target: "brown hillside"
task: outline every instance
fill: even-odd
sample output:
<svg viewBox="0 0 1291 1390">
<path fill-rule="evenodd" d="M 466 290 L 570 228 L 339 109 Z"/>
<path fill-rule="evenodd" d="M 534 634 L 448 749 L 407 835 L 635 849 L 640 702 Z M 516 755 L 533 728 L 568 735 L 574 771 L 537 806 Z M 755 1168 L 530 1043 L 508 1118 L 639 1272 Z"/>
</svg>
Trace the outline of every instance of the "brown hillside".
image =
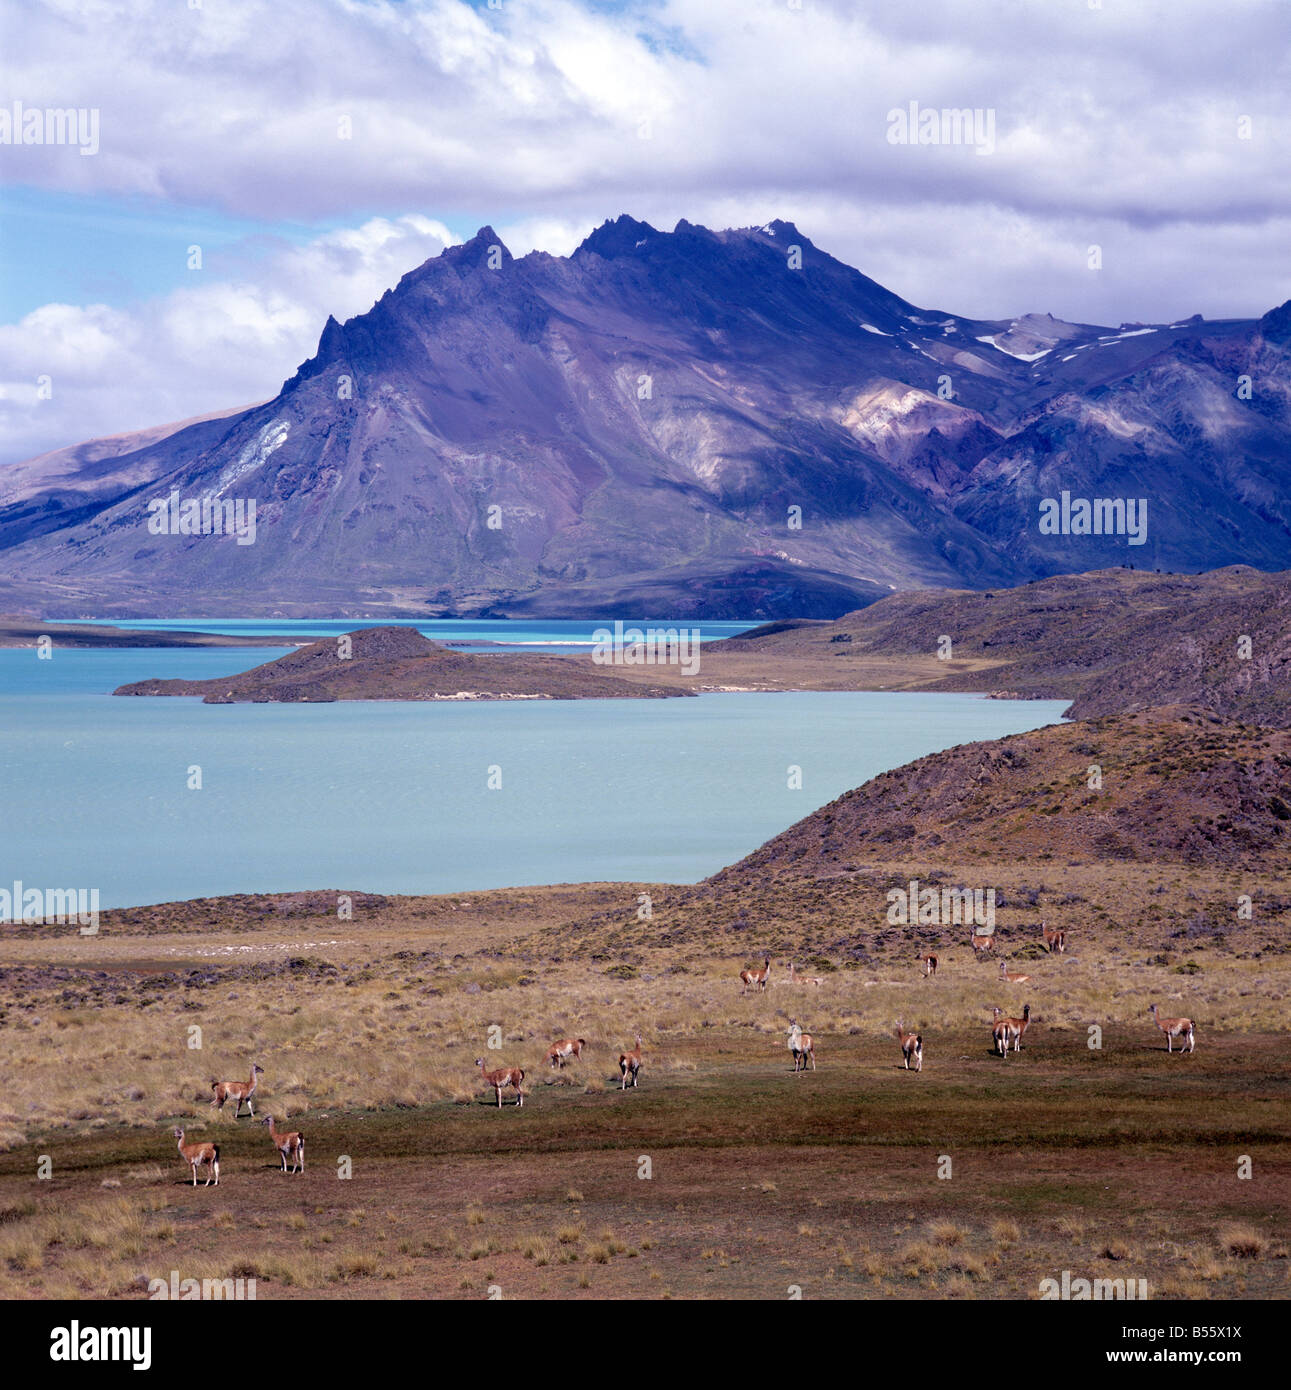
<svg viewBox="0 0 1291 1390">
<path fill-rule="evenodd" d="M 725 642 L 704 657 L 711 671 L 724 659 L 762 657 L 767 668 L 827 658 L 839 674 L 841 689 L 854 667 L 856 688 L 864 687 L 875 657 L 930 656 L 948 636 L 953 660 L 991 661 L 993 666 L 949 671 L 923 689 L 974 690 L 1047 698 L 1074 697 L 1070 715 L 1083 718 L 1167 704 L 1194 704 L 1225 718 L 1284 727 L 1291 725 L 1291 572 L 1269 575 L 1240 565 L 1199 575 L 1163 575 L 1116 569 L 1044 579 L 1018 588 L 980 592 L 921 590 L 898 593 L 831 623 L 774 624 Z M 1250 637 L 1250 659 L 1239 654 L 1239 637 Z"/>
<path fill-rule="evenodd" d="M 1049 727 L 1004 739 L 963 745 L 884 773 L 815 812 L 710 881 L 716 882 L 756 875 L 822 876 L 872 862 L 922 857 L 933 851 L 951 861 L 1079 859 L 1161 862 L 1271 870 L 1291 868 L 1291 733 L 1224 724 L 1202 711 L 1172 708 Z M 1102 789 L 1089 788 L 1089 769 L 1101 767 Z"/>
</svg>

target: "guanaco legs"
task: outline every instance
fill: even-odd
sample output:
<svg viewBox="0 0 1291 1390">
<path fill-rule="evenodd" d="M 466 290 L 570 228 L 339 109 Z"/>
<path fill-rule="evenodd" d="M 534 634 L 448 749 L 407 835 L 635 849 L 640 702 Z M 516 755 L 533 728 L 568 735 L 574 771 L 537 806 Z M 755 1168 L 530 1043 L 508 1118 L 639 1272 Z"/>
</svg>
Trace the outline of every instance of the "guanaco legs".
<svg viewBox="0 0 1291 1390">
<path fill-rule="evenodd" d="M 496 1091 L 498 1108 L 502 1107 L 502 1090 L 509 1086 L 515 1089 L 518 1097 L 517 1104 L 522 1107 L 524 1093 L 521 1086 L 526 1072 L 520 1067 L 502 1068 L 491 1071 L 487 1070 L 485 1059 L 477 1058 L 474 1063 L 481 1070 L 484 1081 Z"/>
<path fill-rule="evenodd" d="M 289 1132 L 281 1133 L 276 1130 L 273 1115 L 268 1115 L 260 1121 L 268 1126 L 271 1139 L 280 1154 L 282 1162 L 282 1171 L 288 1171 L 287 1164 L 289 1157 L 292 1163 L 291 1172 L 304 1172 L 304 1141 L 302 1132 Z"/>
<path fill-rule="evenodd" d="M 1007 969 L 1005 962 L 1001 961 L 999 963 L 1001 981 L 1013 984 L 1024 984 L 1030 982 L 1031 978 L 1028 974 L 1022 973 L 1010 973 Z"/>
<path fill-rule="evenodd" d="M 185 1144 L 185 1130 L 177 1126 L 172 1132 L 177 1141 L 180 1155 L 191 1167 L 193 1185 L 197 1186 L 197 1170 L 203 1162 L 209 1165 L 208 1175 L 205 1186 L 211 1185 L 213 1176 L 215 1186 L 219 1184 L 219 1146 L 211 1141 Z"/>
<path fill-rule="evenodd" d="M 577 1059 L 581 1059 L 581 1051 L 587 1045 L 585 1039 L 562 1039 L 555 1042 L 547 1050 L 546 1059 L 553 1068 L 563 1068 L 567 1059 L 572 1056 Z"/>
<path fill-rule="evenodd" d="M 1187 1018 L 1164 1018 L 1159 1016 L 1157 1004 L 1153 1004 L 1149 1010 L 1157 1027 L 1167 1036 L 1167 1052 L 1172 1052 L 1172 1043 L 1174 1038 L 1179 1037 L 1188 1043 L 1186 1049 L 1181 1047 L 1181 1053 L 1185 1050 L 1190 1053 L 1195 1049 L 1195 1031 L 1193 1021 Z"/>
<path fill-rule="evenodd" d="M 638 1077 L 641 1065 L 642 1041 L 640 1035 L 635 1035 L 635 1048 L 631 1051 L 621 1053 L 619 1057 L 619 1067 L 621 1075 L 621 1090 L 626 1090 L 629 1074 L 631 1077 L 631 1084 L 635 1088 L 638 1082 Z"/>
<path fill-rule="evenodd" d="M 812 1035 L 803 1032 L 796 1020 L 791 1019 L 788 1032 L 787 1045 L 793 1056 L 795 1074 L 800 1070 L 806 1072 L 808 1059 L 814 1072 L 816 1068 L 814 1052 L 814 1041 Z"/>
<path fill-rule="evenodd" d="M 1046 949 L 1051 953 L 1065 953 L 1065 931 L 1060 929 L 1048 929 L 1043 920 L 1040 925 Z"/>
<path fill-rule="evenodd" d="M 766 990 L 768 984 L 771 964 L 769 957 L 765 957 L 762 969 L 746 969 L 739 972 L 743 987 L 742 994 L 747 994 L 750 989 Z"/>
<path fill-rule="evenodd" d="M 214 1094 L 211 1105 L 221 1111 L 228 1098 L 235 1098 L 235 1112 L 234 1119 L 238 1118 L 241 1104 L 245 1101 L 248 1105 L 250 1116 L 255 1117 L 251 1098 L 257 1089 L 258 1075 L 263 1074 L 263 1068 L 257 1064 L 252 1064 L 249 1082 L 223 1082 L 212 1080 L 210 1086 Z"/>
<path fill-rule="evenodd" d="M 920 960 L 922 967 L 922 972 L 925 978 L 931 977 L 935 977 L 939 963 L 937 955 L 932 953 L 925 953 L 920 956 Z"/>
<path fill-rule="evenodd" d="M 1030 1007 L 1029 1003 L 1024 1006 L 1022 1018 L 1003 1016 L 997 1007 L 994 1011 L 996 1020 L 993 1026 L 993 1035 L 994 1045 L 998 1054 L 1007 1058 L 1010 1043 L 1014 1052 L 1020 1051 L 1021 1037 L 1029 1027 L 1030 1015 Z"/>
<path fill-rule="evenodd" d="M 920 1073 L 922 1069 L 922 1036 L 914 1032 L 905 1032 L 902 1022 L 899 1018 L 896 1023 L 895 1035 L 899 1041 L 901 1048 L 906 1070 L 910 1069 L 911 1059 L 915 1062 L 915 1070 Z"/>
</svg>

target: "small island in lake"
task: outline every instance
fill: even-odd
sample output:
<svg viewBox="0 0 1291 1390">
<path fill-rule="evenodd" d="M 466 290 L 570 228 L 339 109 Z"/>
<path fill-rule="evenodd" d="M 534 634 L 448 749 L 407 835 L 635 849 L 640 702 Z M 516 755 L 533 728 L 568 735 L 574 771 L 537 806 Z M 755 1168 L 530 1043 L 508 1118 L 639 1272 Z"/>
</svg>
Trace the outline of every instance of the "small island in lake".
<svg viewBox="0 0 1291 1390">
<path fill-rule="evenodd" d="M 340 700 L 458 700 L 652 698 L 690 695 L 687 689 L 629 681 L 582 662 L 518 654 L 480 654 L 455 652 L 409 628 L 382 626 L 322 639 L 241 674 L 204 680 L 154 679 L 122 685 L 114 695 L 201 696 L 205 703 L 276 702 L 332 702 Z"/>
</svg>

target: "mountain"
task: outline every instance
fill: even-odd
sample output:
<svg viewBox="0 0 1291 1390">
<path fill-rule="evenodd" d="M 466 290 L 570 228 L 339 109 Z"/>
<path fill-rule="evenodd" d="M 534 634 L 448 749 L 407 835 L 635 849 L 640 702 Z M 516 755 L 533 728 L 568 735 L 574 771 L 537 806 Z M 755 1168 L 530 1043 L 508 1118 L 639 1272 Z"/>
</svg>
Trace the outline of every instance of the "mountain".
<svg viewBox="0 0 1291 1390">
<path fill-rule="evenodd" d="M 1241 562 L 1271 570 L 1291 564 L 1291 499 L 1280 478 L 1291 449 L 1291 304 L 1258 319 L 1099 328 L 1036 313 L 988 322 L 915 306 L 818 249 L 789 222 L 718 233 L 683 221 L 669 234 L 624 216 L 595 230 L 570 257 L 512 256 L 489 226 L 409 273 L 363 316 L 325 324 L 317 350 L 267 403 L 111 445 L 87 444 L 0 472 L 0 608 L 57 615 L 256 614 L 579 616 L 628 611 L 674 617 L 837 616 L 902 587 L 988 588 L 1112 564 L 1190 571 Z M 149 501 L 254 500 L 256 538 L 150 533 Z M 1079 499 L 1134 501 L 1123 535 L 1080 534 Z M 1038 529 L 1044 499 L 1062 508 L 1056 535 Z M 1142 545 L 1132 541 L 1138 501 L 1147 502 Z"/>
</svg>

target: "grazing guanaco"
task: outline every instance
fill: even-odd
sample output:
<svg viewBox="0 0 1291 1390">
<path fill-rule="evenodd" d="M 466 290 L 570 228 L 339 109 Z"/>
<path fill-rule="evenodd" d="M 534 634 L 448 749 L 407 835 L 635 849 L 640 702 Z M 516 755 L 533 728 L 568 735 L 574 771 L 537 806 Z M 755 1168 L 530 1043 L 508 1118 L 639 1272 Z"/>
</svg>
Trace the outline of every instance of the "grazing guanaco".
<svg viewBox="0 0 1291 1390">
<path fill-rule="evenodd" d="M 771 963 L 769 957 L 765 957 L 762 969 L 745 969 L 740 972 L 740 977 L 743 986 L 742 993 L 747 994 L 751 988 L 765 990 L 768 986 Z"/>
<path fill-rule="evenodd" d="M 1002 1054 L 1007 1058 L 1010 1041 L 1014 1052 L 1020 1051 L 1020 1039 L 1029 1026 L 1030 1016 L 1030 1003 L 1024 1005 L 1022 1018 L 1010 1017 L 1001 1017 L 993 1029 L 997 1050 L 1003 1040 Z"/>
<path fill-rule="evenodd" d="M 221 1111 L 227 1099 L 231 1097 L 235 1099 L 235 1112 L 234 1119 L 238 1118 L 241 1104 L 245 1101 L 248 1105 L 250 1116 L 255 1117 L 251 1098 L 257 1089 L 258 1075 L 263 1074 L 263 1068 L 257 1064 L 252 1064 L 249 1082 L 223 1082 L 212 1080 L 210 1086 L 214 1094 L 211 1105 Z"/>
<path fill-rule="evenodd" d="M 639 1072 L 641 1065 L 642 1041 L 640 1035 L 635 1035 L 635 1047 L 632 1051 L 621 1053 L 619 1057 L 619 1067 L 621 1075 L 621 1090 L 626 1089 L 627 1081 L 630 1074 L 633 1087 L 637 1086 Z"/>
<path fill-rule="evenodd" d="M 287 1162 L 290 1156 L 292 1163 L 291 1172 L 304 1172 L 304 1141 L 302 1132 L 291 1132 L 279 1133 L 275 1127 L 274 1118 L 270 1113 L 260 1121 L 268 1126 L 271 1139 L 280 1154 L 282 1162 L 282 1171 L 288 1171 Z"/>
<path fill-rule="evenodd" d="M 1031 978 L 1028 974 L 1022 973 L 1010 973 L 1006 967 L 1005 962 L 999 962 L 1001 980 L 1013 984 L 1024 984 L 1030 982 Z"/>
<path fill-rule="evenodd" d="M 993 946 L 993 935 L 982 935 L 974 933 L 970 939 L 972 947 L 977 954 L 981 955 L 991 950 Z"/>
<path fill-rule="evenodd" d="M 212 1175 L 216 1186 L 219 1181 L 219 1145 L 208 1141 L 186 1144 L 184 1128 L 176 1127 L 172 1132 L 177 1141 L 180 1155 L 191 1166 L 193 1186 L 197 1186 L 197 1169 L 203 1162 L 209 1165 L 206 1186 L 212 1185 Z"/>
<path fill-rule="evenodd" d="M 563 1068 L 567 1059 L 572 1056 L 577 1059 L 581 1059 L 581 1051 L 587 1045 L 585 1039 L 561 1039 L 552 1044 L 547 1051 L 546 1058 L 553 1068 Z"/>
<path fill-rule="evenodd" d="M 788 1034 L 787 1045 L 793 1056 L 795 1074 L 800 1070 L 806 1072 L 808 1059 L 814 1072 L 816 1068 L 814 1052 L 814 1041 L 812 1035 L 803 1032 L 796 1020 L 791 1019 Z"/>
<path fill-rule="evenodd" d="M 911 1058 L 915 1061 L 915 1070 L 921 1073 L 922 1065 L 922 1036 L 914 1032 L 907 1033 L 903 1027 L 902 1022 L 899 1018 L 896 1022 L 895 1036 L 899 1040 L 906 1070 L 910 1069 Z"/>
<path fill-rule="evenodd" d="M 1065 931 L 1061 929 L 1048 929 L 1043 920 L 1040 925 L 1046 948 L 1052 953 L 1065 953 Z"/>
<path fill-rule="evenodd" d="M 920 960 L 923 968 L 922 972 L 925 978 L 930 977 L 935 977 L 939 963 L 937 955 L 932 953 L 925 953 L 920 956 Z"/>
<path fill-rule="evenodd" d="M 1185 1017 L 1169 1018 L 1159 1017 L 1157 1004 L 1153 1004 L 1149 1011 L 1153 1016 L 1155 1024 L 1167 1036 L 1167 1051 L 1172 1053 L 1172 1042 L 1175 1037 L 1180 1037 L 1187 1041 L 1187 1049 L 1181 1048 L 1181 1053 L 1185 1050 L 1190 1053 L 1195 1049 L 1195 1031 L 1193 1021 Z"/>
<path fill-rule="evenodd" d="M 518 1097 L 517 1104 L 522 1107 L 524 1094 L 522 1084 L 525 1074 L 524 1069 L 517 1067 L 496 1069 L 492 1071 L 488 1071 L 484 1059 L 477 1058 L 474 1063 L 481 1071 L 485 1082 L 496 1090 L 498 1108 L 502 1107 L 502 1090 L 508 1086 L 515 1089 Z"/>
</svg>

